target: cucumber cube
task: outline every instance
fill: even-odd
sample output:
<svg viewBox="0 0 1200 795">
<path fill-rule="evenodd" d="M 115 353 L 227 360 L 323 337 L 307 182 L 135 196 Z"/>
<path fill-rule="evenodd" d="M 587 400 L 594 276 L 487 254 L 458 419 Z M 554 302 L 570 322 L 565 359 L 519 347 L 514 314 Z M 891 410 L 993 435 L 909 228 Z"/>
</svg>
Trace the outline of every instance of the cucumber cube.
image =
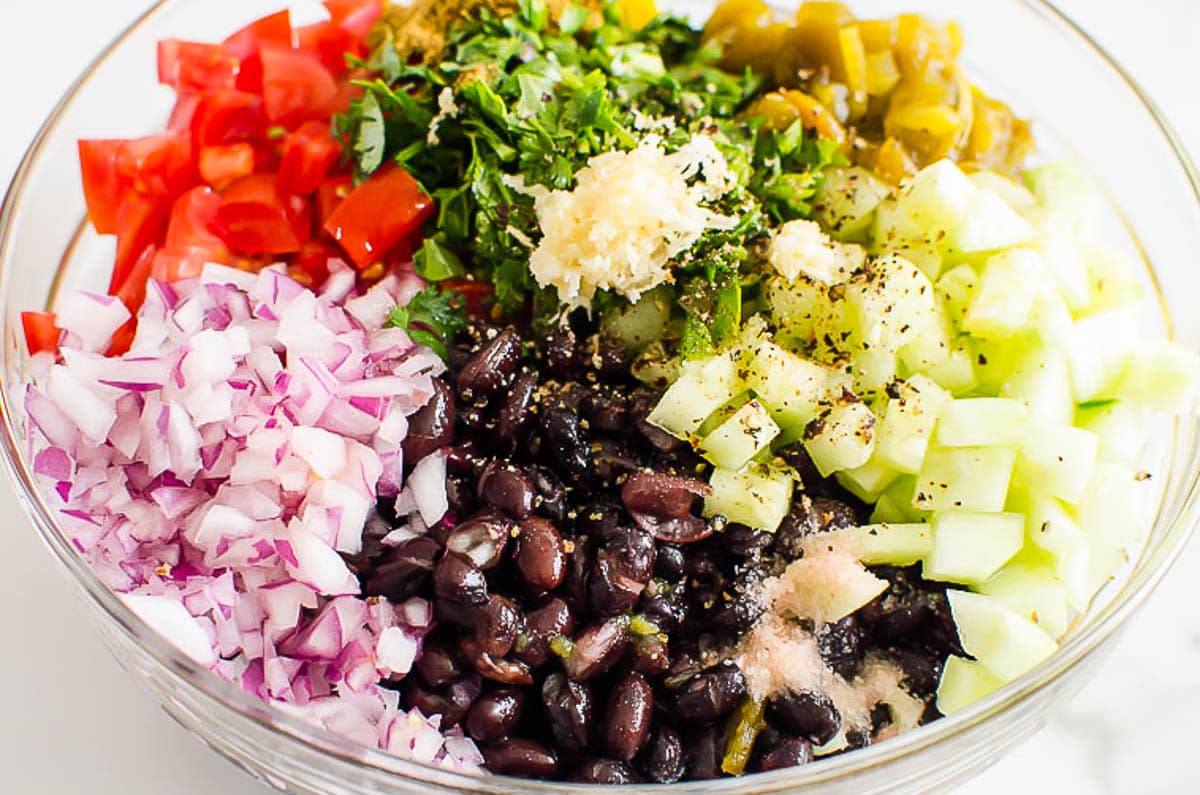
<svg viewBox="0 0 1200 795">
<path fill-rule="evenodd" d="M 701 441 L 700 451 L 705 458 L 721 468 L 737 470 L 769 445 L 780 434 L 780 429 L 764 406 L 758 400 L 751 400 L 739 409 Z"/>
<path fill-rule="evenodd" d="M 1026 328 L 1035 303 L 1045 284 L 1046 279 L 1045 266 L 1037 252 L 1030 249 L 1014 249 L 989 258 L 983 272 L 978 291 L 971 303 L 962 324 L 962 330 L 977 336 L 998 338 L 1011 337 Z"/>
<path fill-rule="evenodd" d="M 1088 305 L 1083 311 L 1087 314 L 1102 312 L 1138 304 L 1144 298 L 1142 286 L 1128 262 L 1115 255 L 1107 249 L 1092 246 L 1084 248 L 1083 254 L 1091 281 L 1090 300 Z"/>
<path fill-rule="evenodd" d="M 1115 388 L 1115 395 L 1133 405 L 1160 412 L 1185 413 L 1193 409 L 1200 391 L 1200 355 L 1174 342 L 1160 341 L 1131 357 L 1128 366 Z"/>
<path fill-rule="evenodd" d="M 1036 423 L 1027 428 L 1016 464 L 1016 477 L 1031 488 L 1073 504 L 1079 502 L 1087 485 L 1097 458 L 1099 439 L 1094 433 L 1073 426 Z"/>
<path fill-rule="evenodd" d="M 1033 194 L 1023 185 L 1003 175 L 989 171 L 979 171 L 969 174 L 970 181 L 978 190 L 989 190 L 997 194 L 1011 207 L 1016 210 L 1022 211 L 1033 207 L 1038 203 Z"/>
<path fill-rule="evenodd" d="M 943 388 L 956 396 L 965 394 L 973 390 L 978 385 L 974 368 L 975 356 L 972 351 L 969 338 L 964 336 L 958 339 L 943 360 L 932 366 L 920 368 L 920 372 L 928 376 Z"/>
<path fill-rule="evenodd" d="M 931 525 L 923 523 L 880 523 L 857 527 L 849 531 L 855 538 L 861 561 L 867 565 L 911 566 L 920 561 L 932 552 L 934 543 Z"/>
<path fill-rule="evenodd" d="M 790 510 L 793 490 L 793 479 L 791 471 L 752 465 L 741 471 L 714 469 L 709 482 L 713 492 L 705 499 L 704 512 L 706 517 L 723 516 L 729 520 L 760 531 L 774 532 Z"/>
<path fill-rule="evenodd" d="M 1028 421 L 1029 411 L 1023 401 L 1010 398 L 971 398 L 954 400 L 946 405 L 939 416 L 937 427 L 937 443 L 943 447 L 979 447 L 1016 445 L 1021 441 Z"/>
<path fill-rule="evenodd" d="M 1150 521 L 1145 512 L 1147 496 L 1146 481 L 1129 468 L 1118 464 L 1103 462 L 1096 465 L 1083 493 L 1077 510 L 1080 526 L 1093 548 L 1124 548 L 1141 538 L 1149 526 Z"/>
<path fill-rule="evenodd" d="M 1082 611 L 1086 610 L 1094 592 L 1089 581 L 1090 559 L 1089 543 L 1075 518 L 1059 500 L 1040 494 L 1030 495 L 1026 493 L 1020 500 L 1010 500 L 1010 506 L 1024 510 L 1026 518 L 1026 538 L 1035 547 L 1050 555 L 1055 573 L 1064 586 L 1068 600 L 1072 608 Z"/>
<path fill-rule="evenodd" d="M 1042 565 L 1032 565 L 1014 562 L 1006 566 L 987 582 L 979 586 L 979 592 L 997 598 L 1010 609 L 1038 625 L 1054 638 L 1061 638 L 1068 630 L 1070 615 L 1067 588 L 1051 567 Z"/>
<path fill-rule="evenodd" d="M 956 229 L 966 221 L 973 201 L 978 191 L 961 169 L 948 159 L 943 159 L 923 169 L 913 177 L 900 193 L 897 199 L 897 208 L 920 228 L 927 230 L 938 229 L 947 231 Z"/>
<path fill-rule="evenodd" d="M 746 369 L 746 383 L 770 411 L 776 422 L 783 428 L 800 431 L 817 415 L 828 396 L 830 376 L 827 368 L 791 353 L 772 341 L 762 341 L 757 345 L 750 364 Z"/>
<path fill-rule="evenodd" d="M 937 289 L 946 312 L 951 321 L 960 326 L 964 321 L 978 291 L 980 284 L 980 276 L 976 270 L 969 265 L 960 265 L 941 275 L 937 283 Z"/>
<path fill-rule="evenodd" d="M 1031 419 L 1048 423 L 1071 424 L 1075 409 L 1075 403 L 1071 388 L 1070 367 L 1066 357 L 1062 351 L 1054 349 L 1038 349 L 1029 352 L 1023 356 L 1001 389 L 1002 395 L 1023 400 L 1028 407 Z"/>
<path fill-rule="evenodd" d="M 1092 289 L 1088 269 L 1077 244 L 1072 235 L 1060 229 L 1043 227 L 1036 247 L 1068 308 L 1075 312 L 1088 306 L 1092 298 Z"/>
<path fill-rule="evenodd" d="M 817 432 L 805 439 L 804 446 L 822 477 L 827 477 L 835 472 L 860 467 L 870 459 L 874 446 L 874 432 L 877 418 L 864 403 L 851 403 L 834 406 L 822 417 L 817 420 L 819 424 Z"/>
<path fill-rule="evenodd" d="M 917 478 L 910 475 L 901 475 L 891 483 L 880 497 L 870 518 L 870 523 L 913 523 L 926 521 L 930 516 L 930 512 L 919 510 L 913 507 L 913 497 Z"/>
<path fill-rule="evenodd" d="M 1123 401 L 1106 402 L 1096 404 L 1086 404 L 1078 408 L 1075 415 L 1075 425 L 1095 434 L 1099 440 L 1097 459 L 1134 467 L 1141 460 L 1149 433 L 1149 415 L 1147 411 Z"/>
<path fill-rule="evenodd" d="M 1126 370 L 1134 342 L 1139 338 L 1139 326 L 1136 311 L 1127 307 L 1085 317 L 1075 323 L 1066 352 L 1071 368 L 1072 389 L 1076 400 L 1082 402 L 1114 396 L 1114 388 Z"/>
<path fill-rule="evenodd" d="M 814 200 L 817 219 L 837 240 L 862 242 L 872 226 L 876 209 L 882 201 L 890 195 L 891 188 L 868 171 L 860 167 L 828 169 L 825 173 L 824 180 Z"/>
<path fill-rule="evenodd" d="M 771 315 L 779 329 L 780 338 L 791 340 L 799 344 L 811 342 L 829 329 L 843 327 L 842 302 L 833 302 L 829 295 L 827 286 L 809 278 L 802 276 L 790 282 L 780 277 L 769 280 L 767 292 Z"/>
<path fill-rule="evenodd" d="M 876 434 L 875 457 L 882 463 L 900 472 L 915 473 L 919 470 L 935 428 L 938 416 L 951 398 L 949 394 L 926 376 L 917 375 L 909 379 L 901 390 L 900 397 L 889 400 Z"/>
<path fill-rule="evenodd" d="M 1090 226 L 1098 211 L 1102 201 L 1098 190 L 1082 165 L 1072 160 L 1063 159 L 1027 170 L 1023 175 L 1026 185 L 1034 195 L 1040 206 L 1046 208 L 1054 217 L 1049 221 L 1064 227 L 1075 229 Z"/>
<path fill-rule="evenodd" d="M 999 600 L 992 597 L 964 591 L 949 590 L 947 596 L 963 648 L 991 673 L 1005 682 L 1018 678 L 1052 655 L 1059 648 L 1054 639 L 1037 625 L 1009 609 Z"/>
<path fill-rule="evenodd" d="M 891 483 L 899 474 L 896 470 L 884 464 L 878 460 L 877 456 L 873 456 L 870 460 L 858 468 L 836 472 L 837 481 L 845 488 L 866 503 L 874 503 Z"/>
<path fill-rule="evenodd" d="M 712 358 L 687 364 L 679 377 L 665 393 L 647 419 L 652 424 L 681 439 L 686 439 L 699 430 L 708 417 L 742 391 L 742 385 L 738 377 L 736 365 L 732 354 L 723 354 Z"/>
<path fill-rule="evenodd" d="M 933 287 L 927 276 L 912 263 L 899 256 L 887 255 L 877 259 L 853 278 L 846 287 L 844 304 L 847 308 L 848 329 L 853 332 L 855 345 L 862 350 L 872 351 L 882 349 L 893 354 L 928 331 L 939 328 L 941 313 Z"/>
<path fill-rule="evenodd" d="M 929 451 L 917 476 L 916 492 L 913 498 L 913 507 L 923 510 L 942 511 L 961 510 L 997 513 L 1003 510 L 1017 452 L 1015 448 L 989 447 L 938 449 Z"/>
<path fill-rule="evenodd" d="M 972 585 L 984 582 L 994 574 L 1020 550 L 1024 540 L 1025 518 L 1019 513 L 987 513 L 964 511 L 935 512 L 932 522 L 933 549 L 925 559 L 922 573 L 926 579 Z"/>
<path fill-rule="evenodd" d="M 936 706 L 941 713 L 948 716 L 964 709 L 1001 688 L 1004 682 L 979 663 L 956 656 L 949 656 L 943 668 L 936 698 Z"/>
<path fill-rule="evenodd" d="M 949 238 L 950 249 L 960 254 L 967 254 L 1013 248 L 1035 241 L 1038 231 L 993 191 L 977 190 L 971 198 L 962 221 L 952 232 Z"/>
</svg>

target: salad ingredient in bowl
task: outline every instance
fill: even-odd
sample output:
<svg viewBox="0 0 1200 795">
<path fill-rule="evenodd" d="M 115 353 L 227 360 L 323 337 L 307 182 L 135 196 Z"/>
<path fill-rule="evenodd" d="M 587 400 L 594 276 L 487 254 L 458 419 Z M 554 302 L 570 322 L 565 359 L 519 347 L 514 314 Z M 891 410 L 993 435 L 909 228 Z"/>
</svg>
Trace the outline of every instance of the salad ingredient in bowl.
<svg viewBox="0 0 1200 795">
<path fill-rule="evenodd" d="M 1191 410 L 1200 380 L 1198 357 L 1152 333 L 1137 274 L 1104 249 L 1088 180 L 1061 162 L 1030 167 L 1032 127 L 971 83 L 960 65 L 958 28 L 911 15 L 859 22 L 840 3 L 806 3 L 788 20 L 759 3 L 729 0 L 700 31 L 643 3 L 418 3 L 403 8 L 330 0 L 328 21 L 296 29 L 283 11 L 214 44 L 163 41 L 158 76 L 179 94 L 167 131 L 143 139 L 79 143 L 90 221 L 118 241 L 107 291 L 62 291 L 52 313 L 28 312 L 27 454 L 65 534 L 125 604 L 197 662 L 256 697 L 367 746 L 455 770 L 604 783 L 670 783 L 790 767 L 865 747 L 964 708 L 1044 662 L 1139 542 L 1154 494 L 1143 454 L 1151 415 Z"/>
</svg>

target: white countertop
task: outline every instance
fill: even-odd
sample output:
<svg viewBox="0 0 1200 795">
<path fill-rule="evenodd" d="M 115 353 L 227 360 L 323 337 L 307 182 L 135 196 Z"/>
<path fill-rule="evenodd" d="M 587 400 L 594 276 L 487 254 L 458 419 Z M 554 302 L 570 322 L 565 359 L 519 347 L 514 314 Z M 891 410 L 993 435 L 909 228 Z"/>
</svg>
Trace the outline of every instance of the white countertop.
<svg viewBox="0 0 1200 795">
<path fill-rule="evenodd" d="M 0 567 L 0 679 L 6 686 L 0 705 L 0 791 L 17 795 L 79 793 L 94 795 L 265 795 L 270 791 L 210 752 L 166 717 L 109 655 L 16 503 L 6 478 L 0 482 L 0 513 L 7 529 Z M 1125 634 L 1097 679 L 1045 730 L 961 791 L 962 795 L 1005 795 L 1012 792 L 1046 793 L 1170 795 L 1200 789 L 1195 775 L 1195 715 L 1200 703 L 1200 544 L 1194 544 Z M 5 75 L 0 133 L 0 184 L 7 183 L 31 137 L 58 97 L 89 59 L 147 4 L 148 0 L 67 0 L 32 2 L 0 2 L 0 75 Z M 1200 108 L 1194 81 L 1200 72 L 1200 4 L 1192 0 L 1142 0 L 1136 4 L 1109 0 L 1063 0 L 1059 3 L 1116 55 L 1166 111 L 1192 152 L 1200 154 Z"/>
</svg>

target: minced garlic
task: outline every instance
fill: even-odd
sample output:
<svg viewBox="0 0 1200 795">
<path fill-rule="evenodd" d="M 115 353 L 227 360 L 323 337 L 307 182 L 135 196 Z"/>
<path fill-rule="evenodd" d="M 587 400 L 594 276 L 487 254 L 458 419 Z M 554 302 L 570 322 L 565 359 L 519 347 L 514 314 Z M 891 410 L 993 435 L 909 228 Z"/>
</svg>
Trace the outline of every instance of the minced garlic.
<svg viewBox="0 0 1200 795">
<path fill-rule="evenodd" d="M 632 300 L 670 279 L 670 260 L 693 246 L 708 229 L 731 229 L 737 221 L 705 206 L 730 190 L 733 182 L 726 163 L 710 137 L 697 135 L 676 153 L 665 153 L 659 137 L 651 134 L 634 150 L 603 153 L 590 159 L 587 166 L 577 173 L 575 190 L 560 191 L 532 185 L 525 189 L 535 198 L 535 210 L 543 237 L 530 257 L 530 270 L 540 286 L 554 286 L 561 302 L 574 306 L 589 306 L 597 290 L 612 290 Z"/>
<path fill-rule="evenodd" d="M 768 253 L 768 259 L 773 268 L 790 283 L 802 276 L 829 285 L 842 282 L 863 260 L 861 247 L 836 243 L 825 234 L 817 223 L 807 220 L 792 220 L 780 227 L 772 240 Z"/>
</svg>

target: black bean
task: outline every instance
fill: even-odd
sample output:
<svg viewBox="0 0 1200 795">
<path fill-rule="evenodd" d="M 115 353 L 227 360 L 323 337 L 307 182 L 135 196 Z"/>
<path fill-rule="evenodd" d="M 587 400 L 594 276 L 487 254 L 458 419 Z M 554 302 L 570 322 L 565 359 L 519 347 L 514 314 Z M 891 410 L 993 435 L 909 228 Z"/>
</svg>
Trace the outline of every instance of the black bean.
<svg viewBox="0 0 1200 795">
<path fill-rule="evenodd" d="M 550 469 L 540 466 L 535 466 L 530 468 L 528 472 L 534 485 L 537 495 L 535 507 L 535 512 L 558 526 L 564 526 L 568 519 L 569 506 L 567 493 L 560 478 Z"/>
<path fill-rule="evenodd" d="M 639 515 L 647 515 L 661 519 L 676 518 L 687 515 L 696 499 L 711 493 L 711 487 L 700 481 L 672 476 L 657 472 L 639 471 L 631 475 L 622 487 L 621 496 L 626 509 L 637 519 Z"/>
<path fill-rule="evenodd" d="M 552 374 L 560 378 L 571 378 L 576 374 L 578 367 L 578 341 L 574 332 L 568 327 L 562 326 L 551 331 L 541 349 L 541 353 L 547 370 Z"/>
<path fill-rule="evenodd" d="M 578 511 L 575 521 L 575 531 L 580 534 L 589 536 L 605 543 L 615 534 L 623 531 L 628 521 L 619 502 L 610 498 L 604 498 L 587 503 Z"/>
<path fill-rule="evenodd" d="M 708 780 L 722 777 L 721 764 L 724 752 L 723 732 L 719 726 L 712 724 L 704 724 L 691 732 L 685 745 L 684 758 L 688 778 L 692 780 Z"/>
<path fill-rule="evenodd" d="M 460 396 L 465 400 L 473 400 L 479 397 L 487 398 L 501 388 L 516 369 L 521 354 L 521 339 L 514 329 L 505 329 L 481 349 L 470 357 L 459 373 L 457 383 Z"/>
<path fill-rule="evenodd" d="M 446 483 L 447 497 L 450 513 L 459 517 L 469 515 L 476 508 L 476 494 L 471 482 L 465 475 L 451 473 L 447 475 Z"/>
<path fill-rule="evenodd" d="M 626 433 L 629 426 L 629 411 L 623 396 L 613 389 L 600 389 L 592 397 L 587 408 L 589 421 L 593 430 L 616 436 Z"/>
<path fill-rule="evenodd" d="M 482 572 L 467 556 L 448 551 L 437 564 L 433 572 L 434 592 L 438 599 L 444 599 L 461 605 L 477 607 L 487 603 L 488 597 L 487 582 Z"/>
<path fill-rule="evenodd" d="M 496 594 L 492 594 L 487 603 L 479 612 L 475 628 L 475 637 L 481 648 L 494 658 L 501 658 L 507 655 L 512 648 L 521 629 L 521 617 L 512 601 Z"/>
<path fill-rule="evenodd" d="M 496 435 L 499 439 L 511 444 L 516 442 L 527 426 L 532 415 L 530 411 L 538 384 L 537 374 L 529 370 L 522 370 L 517 376 L 499 408 L 497 415 Z"/>
<path fill-rule="evenodd" d="M 561 673 L 555 673 L 546 678 L 541 689 L 541 699 L 550 723 L 550 730 L 556 744 L 561 749 L 571 754 L 582 754 L 589 748 L 595 717 L 595 707 L 591 687 L 585 683 L 571 680 Z"/>
<path fill-rule="evenodd" d="M 584 631 L 575 642 L 571 651 L 564 660 L 564 668 L 572 680 L 585 681 L 604 673 L 611 669 L 620 658 L 628 644 L 628 631 L 621 621 L 605 621 L 593 625 Z"/>
<path fill-rule="evenodd" d="M 672 632 L 683 622 L 687 615 L 687 609 L 683 599 L 678 593 L 660 593 L 653 596 L 643 597 L 640 605 L 639 612 L 656 625 L 663 632 Z"/>
<path fill-rule="evenodd" d="M 480 742 L 494 742 L 510 735 L 515 729 L 521 719 L 525 698 L 525 690 L 518 688 L 501 688 L 482 695 L 472 704 L 465 718 L 464 726 L 471 737 Z"/>
<path fill-rule="evenodd" d="M 808 741 L 800 738 L 786 738 L 760 758 L 755 766 L 757 770 L 764 772 L 809 764 L 813 759 L 812 746 Z"/>
<path fill-rule="evenodd" d="M 588 609 L 588 581 L 594 544 L 587 535 L 574 537 L 573 548 L 568 554 L 567 567 L 562 587 L 560 591 L 577 615 Z"/>
<path fill-rule="evenodd" d="M 757 591 L 737 584 L 717 595 L 712 609 L 709 614 L 709 618 L 715 626 L 737 633 L 748 631 L 758 620 L 765 610 L 765 606 Z"/>
<path fill-rule="evenodd" d="M 566 636 L 573 632 L 574 626 L 573 614 L 568 604 L 561 598 L 552 595 L 546 597 L 539 605 L 525 615 L 523 636 L 519 636 L 514 654 L 518 659 L 533 668 L 538 668 L 546 664 L 551 655 L 550 642 L 557 636 Z"/>
<path fill-rule="evenodd" d="M 604 437 L 593 440 L 591 447 L 592 479 L 607 485 L 618 483 L 622 478 L 636 471 L 642 462 L 631 449 L 622 442 Z"/>
<path fill-rule="evenodd" d="M 457 642 L 441 631 L 436 630 L 425 638 L 422 649 L 415 662 L 416 669 L 425 682 L 435 688 L 442 687 L 464 675 L 467 671 L 458 653 Z"/>
<path fill-rule="evenodd" d="M 653 690 L 644 677 L 637 673 L 630 673 L 617 681 L 610 692 L 605 718 L 603 745 L 605 752 L 611 756 L 627 762 L 634 758 L 645 742 L 649 732 L 654 703 Z"/>
<path fill-rule="evenodd" d="M 670 665 L 670 655 L 667 641 L 658 635 L 647 635 L 634 638 L 629 651 L 630 665 L 634 671 L 648 677 L 659 677 L 666 673 Z"/>
<path fill-rule="evenodd" d="M 447 452 L 447 467 L 449 472 L 461 475 L 469 475 L 477 477 L 488 462 L 487 458 L 478 448 L 473 440 L 464 440 L 449 448 Z"/>
<path fill-rule="evenodd" d="M 766 547 L 770 545 L 773 539 L 772 534 L 752 530 L 742 525 L 729 525 L 722 533 L 717 535 L 722 547 L 734 555 L 744 558 L 754 558 L 760 555 Z"/>
<path fill-rule="evenodd" d="M 768 701 L 766 713 L 769 719 L 787 732 L 801 736 L 816 745 L 822 745 L 833 739 L 841 729 L 842 717 L 836 706 L 827 694 L 810 691 L 800 692 L 788 692 L 776 695 Z"/>
<path fill-rule="evenodd" d="M 446 540 L 446 549 L 464 556 L 480 569 L 485 571 L 491 569 L 500 562 L 514 526 L 512 521 L 493 511 L 484 511 L 461 522 L 450 531 Z"/>
<path fill-rule="evenodd" d="M 628 573 L 628 567 L 620 551 L 606 546 L 597 553 L 594 559 L 589 578 L 589 605 L 596 614 L 605 617 L 612 617 L 628 612 L 637 604 L 645 587 L 646 581 L 639 581 Z"/>
<path fill-rule="evenodd" d="M 662 784 L 676 783 L 683 777 L 685 770 L 684 750 L 680 735 L 673 727 L 662 725 L 653 730 L 637 762 L 639 770 L 651 781 Z"/>
<path fill-rule="evenodd" d="M 442 688 L 436 690 L 426 687 L 413 676 L 403 681 L 403 693 L 405 708 L 416 708 L 426 715 L 440 714 L 442 718 L 442 729 L 449 728 L 460 723 L 470 707 L 481 691 L 480 676 L 472 674 L 454 681 Z"/>
<path fill-rule="evenodd" d="M 588 480 L 591 475 L 591 442 L 581 427 L 579 416 L 571 409 L 552 406 L 543 405 L 538 417 L 545 443 L 543 453 L 547 458 L 547 463 L 571 480 L 579 482 Z"/>
<path fill-rule="evenodd" d="M 481 748 L 487 769 L 495 774 L 525 777 L 535 779 L 550 779 L 558 773 L 558 761 L 555 753 L 539 743 L 527 739 L 511 738 L 502 743 Z"/>
<path fill-rule="evenodd" d="M 866 638 L 865 633 L 855 616 L 850 615 L 835 623 L 825 625 L 817 634 L 818 646 L 822 658 L 830 668 L 847 680 L 853 679 L 860 669 L 864 658 Z"/>
<path fill-rule="evenodd" d="M 532 513 L 536 494 L 533 484 L 527 474 L 520 468 L 508 462 L 492 461 L 484 470 L 479 479 L 477 492 L 481 501 L 498 509 L 518 520 L 526 518 Z"/>
<path fill-rule="evenodd" d="M 677 691 L 674 698 L 674 712 L 684 720 L 709 721 L 719 718 L 728 713 L 746 693 L 746 681 L 740 670 L 731 663 L 723 663 L 694 677 Z"/>
<path fill-rule="evenodd" d="M 677 582 L 684 577 L 685 554 L 679 547 L 668 544 L 659 544 L 657 548 L 655 571 L 655 576 L 672 583 Z"/>
<path fill-rule="evenodd" d="M 904 683 L 909 692 L 918 697 L 930 697 L 935 693 L 939 684 L 945 658 L 944 654 L 907 648 L 890 648 L 887 655 L 894 660 L 904 674 Z"/>
<path fill-rule="evenodd" d="M 538 517 L 532 517 L 520 523 L 514 556 L 516 566 L 523 580 L 537 590 L 551 590 L 558 587 L 563 581 L 567 566 L 567 555 L 563 539 L 556 528 L 547 521 Z"/>
<path fill-rule="evenodd" d="M 637 779 L 632 769 L 625 763 L 617 760 L 596 758 L 584 762 L 571 777 L 570 781 L 581 783 L 616 785 L 624 785 L 636 783 Z"/>
<path fill-rule="evenodd" d="M 460 651 L 477 672 L 485 678 L 504 684 L 515 685 L 532 685 L 533 678 L 528 666 L 520 662 L 496 658 L 487 652 L 477 638 L 469 636 L 460 639 Z"/>
<path fill-rule="evenodd" d="M 404 461 L 411 465 L 450 443 L 454 428 L 456 415 L 455 404 L 449 387 L 441 380 L 433 379 L 434 392 L 428 402 L 409 418 L 408 432 L 402 442 Z"/>
<path fill-rule="evenodd" d="M 435 562 L 441 550 L 436 541 L 426 537 L 417 537 L 403 543 L 385 554 L 367 577 L 364 586 L 364 594 L 368 596 L 383 596 L 396 601 L 401 601 L 415 594 L 427 585 L 430 573 L 435 570 Z"/>
</svg>

